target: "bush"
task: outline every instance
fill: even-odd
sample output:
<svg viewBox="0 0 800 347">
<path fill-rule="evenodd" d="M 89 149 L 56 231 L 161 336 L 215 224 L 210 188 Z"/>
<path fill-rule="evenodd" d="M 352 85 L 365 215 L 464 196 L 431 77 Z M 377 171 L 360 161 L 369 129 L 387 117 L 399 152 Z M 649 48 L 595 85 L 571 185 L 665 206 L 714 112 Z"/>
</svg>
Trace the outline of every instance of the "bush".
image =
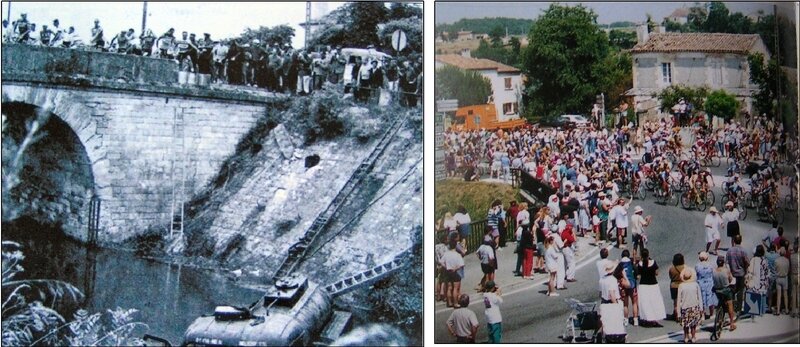
<svg viewBox="0 0 800 347">
<path fill-rule="evenodd" d="M 687 103 L 691 103 L 695 111 L 704 110 L 704 103 L 709 91 L 708 87 L 700 87 L 694 88 L 683 85 L 671 85 L 660 92 L 651 96 L 658 98 L 661 102 L 661 112 L 671 112 L 671 109 L 674 105 L 679 103 L 680 98 L 684 98 Z"/>
<path fill-rule="evenodd" d="M 706 113 L 712 116 L 722 117 L 727 120 L 731 119 L 736 115 L 739 108 L 739 103 L 735 96 L 727 93 L 723 90 L 719 89 L 712 92 L 707 98 L 705 105 L 705 109 Z"/>
</svg>

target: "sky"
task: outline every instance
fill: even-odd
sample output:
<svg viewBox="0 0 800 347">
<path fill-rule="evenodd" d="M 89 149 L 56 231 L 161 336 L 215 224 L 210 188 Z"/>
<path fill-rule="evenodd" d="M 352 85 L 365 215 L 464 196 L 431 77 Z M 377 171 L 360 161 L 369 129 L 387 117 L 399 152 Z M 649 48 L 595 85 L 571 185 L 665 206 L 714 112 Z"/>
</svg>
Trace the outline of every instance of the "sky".
<svg viewBox="0 0 800 347">
<path fill-rule="evenodd" d="M 211 34 L 212 40 L 237 36 L 243 32 L 246 27 L 256 28 L 263 26 L 271 27 L 283 24 L 291 25 L 295 30 L 293 47 L 302 47 L 304 40 L 304 29 L 298 25 L 305 21 L 305 2 L 221 3 L 217 2 L 199 3 L 169 2 L 147 2 L 147 28 L 152 29 L 156 36 L 160 36 L 171 27 L 175 28 L 177 37 L 183 31 L 194 33 L 200 39 L 206 31 Z M 52 28 L 52 20 L 58 18 L 63 29 L 73 26 L 86 43 L 90 37 L 90 31 L 95 18 L 99 19 L 107 42 L 122 30 L 133 28 L 138 36 L 141 32 L 143 8 L 143 2 L 57 3 L 41 3 L 11 2 L 11 21 L 19 18 L 22 12 L 27 13 L 29 21 L 37 24 L 37 34 L 43 23 Z M 316 18 L 341 6 L 342 2 L 314 3 L 312 7 L 312 17 Z M 8 2 L 2 2 L 2 18 L 6 20 L 8 13 Z"/>
<path fill-rule="evenodd" d="M 437 2 L 435 8 L 435 24 L 452 23 L 462 18 L 507 17 L 516 18 L 535 19 L 551 4 L 544 2 L 530 2 L 524 3 L 516 2 L 499 4 L 501 3 L 493 1 L 454 3 Z M 690 7 L 694 5 L 694 1 L 688 2 L 660 2 L 651 1 L 647 2 L 581 2 L 586 6 L 594 10 L 598 15 L 598 24 L 608 24 L 618 21 L 625 21 L 640 22 L 646 20 L 646 14 L 650 13 L 654 20 L 660 21 L 674 10 L 683 6 Z M 732 12 L 741 12 L 746 15 L 762 9 L 768 14 L 772 13 L 773 7 L 771 2 L 725 2 L 726 7 Z M 579 4 L 579 2 L 565 2 L 561 4 L 574 5 Z M 786 16 L 794 20 L 794 14 Z"/>
</svg>

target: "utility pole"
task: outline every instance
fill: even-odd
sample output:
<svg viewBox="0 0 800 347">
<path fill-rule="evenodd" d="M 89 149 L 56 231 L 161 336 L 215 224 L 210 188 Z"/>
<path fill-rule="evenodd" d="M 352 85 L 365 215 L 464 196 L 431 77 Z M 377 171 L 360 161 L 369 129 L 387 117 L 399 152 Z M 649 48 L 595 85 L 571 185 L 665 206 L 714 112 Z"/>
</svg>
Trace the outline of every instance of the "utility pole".
<svg viewBox="0 0 800 347">
<path fill-rule="evenodd" d="M 142 22 L 142 26 L 140 34 L 143 35 L 145 31 L 146 27 L 147 9 L 147 1 L 143 1 L 143 9 Z"/>
<path fill-rule="evenodd" d="M 310 1 L 306 1 L 306 19 L 305 23 L 306 23 L 304 39 L 304 48 L 308 50 L 308 45 L 310 36 L 311 24 L 311 3 Z"/>
<path fill-rule="evenodd" d="M 780 51 L 780 34 L 778 22 L 779 20 L 777 14 L 777 5 L 773 3 L 773 15 L 775 23 L 775 51 L 776 61 L 778 62 L 775 73 L 776 90 L 777 91 L 776 100 L 777 106 L 776 115 L 777 119 L 783 124 L 782 110 L 781 103 L 781 79 L 782 71 L 781 64 L 782 66 Z"/>
<path fill-rule="evenodd" d="M 7 8 L 7 12 L 6 21 L 11 22 L 10 15 L 11 17 L 11 1 L 9 1 L 8 4 Z"/>
</svg>

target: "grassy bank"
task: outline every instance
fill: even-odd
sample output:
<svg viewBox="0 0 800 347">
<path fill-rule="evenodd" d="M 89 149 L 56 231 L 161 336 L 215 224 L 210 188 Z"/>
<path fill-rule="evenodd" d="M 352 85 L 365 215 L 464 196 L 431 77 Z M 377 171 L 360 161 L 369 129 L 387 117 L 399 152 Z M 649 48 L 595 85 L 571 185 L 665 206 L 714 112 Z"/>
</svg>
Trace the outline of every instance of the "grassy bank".
<svg viewBox="0 0 800 347">
<path fill-rule="evenodd" d="M 473 220 L 479 220 L 485 218 L 488 209 L 494 199 L 500 199 L 506 208 L 511 200 L 520 201 L 519 190 L 508 184 L 481 182 L 467 182 L 457 179 L 449 179 L 435 182 L 434 193 L 434 207 L 435 211 L 434 218 L 437 220 L 443 217 L 446 212 L 455 213 L 456 209 L 459 205 L 464 205 Z"/>
</svg>

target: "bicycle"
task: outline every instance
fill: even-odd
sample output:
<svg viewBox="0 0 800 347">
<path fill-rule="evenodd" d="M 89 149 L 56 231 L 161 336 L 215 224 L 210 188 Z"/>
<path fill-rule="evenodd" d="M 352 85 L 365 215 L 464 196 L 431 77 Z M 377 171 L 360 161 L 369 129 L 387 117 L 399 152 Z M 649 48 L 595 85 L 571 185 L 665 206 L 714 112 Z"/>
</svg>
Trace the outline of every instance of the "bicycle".
<svg viewBox="0 0 800 347">
<path fill-rule="evenodd" d="M 793 211 L 797 210 L 798 206 L 798 198 L 797 191 L 791 188 L 791 192 L 785 196 L 784 200 L 784 207 L 786 211 Z"/>
<path fill-rule="evenodd" d="M 663 205 L 671 204 L 677 207 L 679 200 L 677 196 L 672 189 L 668 189 L 666 192 L 659 186 L 656 187 L 655 194 L 657 202 Z"/>
<path fill-rule="evenodd" d="M 727 313 L 726 305 L 724 303 L 723 297 L 718 293 L 716 293 L 720 304 L 716 307 L 716 315 L 714 320 L 714 324 L 711 335 L 710 340 L 712 341 L 716 341 L 720 339 L 722 335 L 722 331 L 724 327 L 725 323 L 725 317 Z"/>
<path fill-rule="evenodd" d="M 705 211 L 706 207 L 706 199 L 699 197 L 698 193 L 693 193 L 690 189 L 689 191 L 683 192 L 680 197 L 681 206 L 685 209 L 696 209 L 700 211 Z"/>
</svg>

